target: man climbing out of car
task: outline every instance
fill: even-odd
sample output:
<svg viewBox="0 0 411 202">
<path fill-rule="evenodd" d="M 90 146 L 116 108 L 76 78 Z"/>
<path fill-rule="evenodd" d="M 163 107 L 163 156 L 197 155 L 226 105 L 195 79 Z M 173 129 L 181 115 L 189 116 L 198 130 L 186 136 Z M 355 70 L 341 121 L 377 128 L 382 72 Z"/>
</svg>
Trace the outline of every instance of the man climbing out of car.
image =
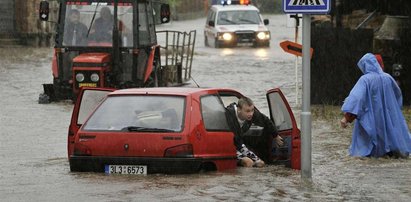
<svg viewBox="0 0 411 202">
<path fill-rule="evenodd" d="M 243 134 L 249 130 L 252 124 L 259 126 L 264 127 L 264 131 L 268 132 L 273 135 L 274 140 L 277 146 L 283 146 L 283 139 L 278 135 L 276 127 L 274 123 L 265 115 L 260 112 L 255 108 L 252 99 L 245 97 L 243 97 L 238 100 L 238 103 L 233 103 L 226 107 L 226 117 L 230 128 L 234 134 L 234 143 L 236 147 L 238 164 L 245 167 L 262 167 L 265 165 L 264 161 L 259 158 L 255 153 L 248 149 L 243 140 Z"/>
</svg>

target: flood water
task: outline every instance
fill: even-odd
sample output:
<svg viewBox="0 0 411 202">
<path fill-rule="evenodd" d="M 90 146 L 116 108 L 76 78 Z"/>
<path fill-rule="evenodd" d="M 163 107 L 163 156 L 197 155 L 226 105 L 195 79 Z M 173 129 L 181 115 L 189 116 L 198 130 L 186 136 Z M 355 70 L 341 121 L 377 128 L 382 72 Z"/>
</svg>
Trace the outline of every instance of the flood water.
<svg viewBox="0 0 411 202">
<path fill-rule="evenodd" d="M 0 193 L 1 201 L 186 201 L 367 201 L 411 201 L 411 159 L 361 158 L 349 157 L 347 151 L 351 136 L 350 131 L 338 129 L 336 122 L 313 119 L 312 138 L 312 183 L 302 181 L 300 172 L 280 166 L 271 165 L 264 168 L 240 168 L 227 172 L 214 172 L 185 175 L 110 176 L 99 173 L 70 173 L 67 157 L 67 132 L 73 105 L 70 101 L 41 105 L 37 103 L 38 96 L 42 91 L 42 83 L 51 83 L 51 48 L 36 48 L 19 47 L 0 49 Z M 296 97 L 295 82 L 295 58 L 281 50 L 278 44 L 284 40 L 294 40 L 294 29 L 286 27 L 286 17 L 282 15 L 269 15 L 270 24 L 269 28 L 272 34 L 271 48 L 255 48 L 217 49 L 204 47 L 203 27 L 205 19 L 175 22 L 158 27 L 158 30 L 167 29 L 184 31 L 197 30 L 197 35 L 192 75 L 196 82 L 203 87 L 226 87 L 235 88 L 255 101 L 257 107 L 264 112 L 268 110 L 265 100 L 265 92 L 272 88 L 280 87 L 292 106 L 296 117 L 299 117 L 299 102 L 301 102 L 301 88 Z M 298 77 L 301 82 L 301 63 Z M 190 81 L 191 87 L 196 85 Z"/>
</svg>

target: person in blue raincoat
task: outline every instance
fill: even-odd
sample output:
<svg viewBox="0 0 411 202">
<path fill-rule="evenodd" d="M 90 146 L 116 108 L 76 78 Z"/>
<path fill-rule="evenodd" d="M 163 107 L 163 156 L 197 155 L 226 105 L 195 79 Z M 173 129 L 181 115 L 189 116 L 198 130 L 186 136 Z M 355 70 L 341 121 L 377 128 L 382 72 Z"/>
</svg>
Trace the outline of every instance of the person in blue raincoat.
<svg viewBox="0 0 411 202">
<path fill-rule="evenodd" d="M 388 74 L 383 72 L 375 56 L 370 53 L 366 53 L 359 61 L 357 65 L 364 75 L 361 76 L 344 102 L 341 109 L 344 113 L 344 117 L 341 121 L 341 126 L 344 128 L 351 122 L 356 119 L 353 130 L 351 146 L 349 150 L 350 156 L 369 157 L 381 157 L 385 155 L 399 157 L 408 157 L 411 150 L 411 138 L 408 127 L 401 110 L 402 106 L 402 96 L 401 91 L 395 80 Z"/>
</svg>

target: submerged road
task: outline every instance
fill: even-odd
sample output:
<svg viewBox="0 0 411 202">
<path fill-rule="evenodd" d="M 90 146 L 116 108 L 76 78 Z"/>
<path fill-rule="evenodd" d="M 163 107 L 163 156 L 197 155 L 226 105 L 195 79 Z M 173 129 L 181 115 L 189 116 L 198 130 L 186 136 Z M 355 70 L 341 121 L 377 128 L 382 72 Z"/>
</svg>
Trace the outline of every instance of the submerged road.
<svg viewBox="0 0 411 202">
<path fill-rule="evenodd" d="M 313 181 L 310 185 L 302 183 L 300 172 L 279 166 L 270 165 L 264 168 L 241 168 L 228 172 L 215 172 L 184 175 L 111 176 L 99 173 L 70 173 L 66 152 L 67 132 L 73 105 L 69 100 L 45 105 L 37 104 L 38 95 L 42 92 L 42 84 L 51 82 L 51 48 L 33 48 L 22 47 L 0 49 L 0 172 L 0 191 L 1 201 L 216 201 L 224 200 L 237 201 L 411 201 L 411 159 L 383 159 L 355 158 L 349 157 L 347 151 L 351 136 L 350 132 L 339 130 L 337 122 L 313 120 L 313 167 Z M 278 45 L 282 40 L 294 40 L 294 30 L 286 27 L 286 15 L 271 15 L 266 17 L 270 20 L 269 28 L 272 34 L 271 48 L 259 48 L 217 49 L 204 47 L 203 28 L 205 19 L 176 22 L 158 27 L 158 30 L 169 29 L 184 31 L 197 30 L 197 37 L 192 72 L 192 76 L 200 86 L 235 88 L 254 99 L 257 105 L 264 113 L 268 110 L 265 100 L 265 92 L 271 88 L 280 87 L 293 107 L 296 116 L 299 117 L 299 107 L 295 102 L 295 80 L 294 57 L 283 52 Z"/>
</svg>

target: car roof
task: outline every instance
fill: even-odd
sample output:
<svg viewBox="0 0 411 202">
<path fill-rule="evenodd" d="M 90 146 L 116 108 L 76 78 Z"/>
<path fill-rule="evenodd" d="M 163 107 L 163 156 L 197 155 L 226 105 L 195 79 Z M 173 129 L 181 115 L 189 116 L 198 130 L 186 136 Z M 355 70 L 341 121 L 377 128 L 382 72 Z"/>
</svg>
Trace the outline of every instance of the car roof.
<svg viewBox="0 0 411 202">
<path fill-rule="evenodd" d="M 126 94 L 128 95 L 133 94 L 133 95 L 138 94 L 142 94 L 161 95 L 176 95 L 185 96 L 199 93 L 202 94 L 207 92 L 210 93 L 214 93 L 218 91 L 230 91 L 239 92 L 235 90 L 227 88 L 199 88 L 179 87 L 155 87 L 151 88 L 133 88 L 117 90 L 109 94 L 112 95 L 122 95 Z"/>
<path fill-rule="evenodd" d="M 259 11 L 259 9 L 254 6 L 250 5 L 229 5 L 225 6 L 221 5 L 214 5 L 211 7 L 217 10 L 215 11 L 230 11 L 247 10 L 252 10 Z"/>
</svg>

